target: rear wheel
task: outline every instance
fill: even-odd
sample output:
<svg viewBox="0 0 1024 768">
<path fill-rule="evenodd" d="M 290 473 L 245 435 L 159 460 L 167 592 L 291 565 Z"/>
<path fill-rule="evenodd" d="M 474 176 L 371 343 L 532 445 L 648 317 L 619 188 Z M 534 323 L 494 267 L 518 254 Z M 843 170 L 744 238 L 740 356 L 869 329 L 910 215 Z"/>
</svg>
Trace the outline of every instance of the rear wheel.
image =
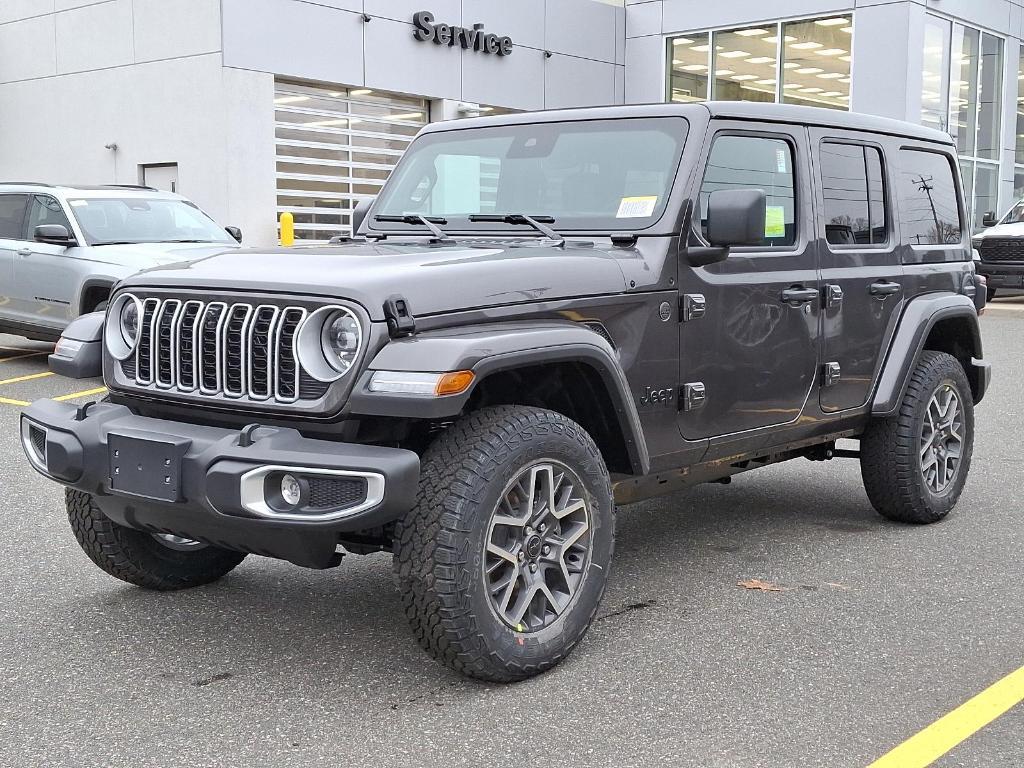
<svg viewBox="0 0 1024 768">
<path fill-rule="evenodd" d="M 974 432 L 973 401 L 969 384 L 960 362 L 947 353 L 924 351 L 915 369 L 895 416 L 874 422 L 861 440 L 861 467 L 864 484 L 871 503 L 880 514 L 894 521 L 910 523 L 932 523 L 945 517 L 958 501 L 966 481 L 972 456 Z"/>
<path fill-rule="evenodd" d="M 991 301 L 995 298 L 997 294 L 997 290 L 991 287 L 987 287 L 987 301 Z"/>
<path fill-rule="evenodd" d="M 89 494 L 69 488 L 66 493 L 66 504 L 71 527 L 81 547 L 94 563 L 110 575 L 137 586 L 162 591 L 185 589 L 214 582 L 235 568 L 245 558 L 245 554 L 211 546 L 186 538 L 169 534 L 151 534 L 117 525 L 103 514 Z"/>
<path fill-rule="evenodd" d="M 535 408 L 504 406 L 469 414 L 438 439 L 424 455 L 418 503 L 396 530 L 395 569 L 407 617 L 420 644 L 434 657 L 463 674 L 490 681 L 509 682 L 524 679 L 551 668 L 567 656 L 584 635 L 598 607 L 606 585 L 614 543 L 614 510 L 608 473 L 596 445 L 583 428 L 560 414 Z"/>
</svg>

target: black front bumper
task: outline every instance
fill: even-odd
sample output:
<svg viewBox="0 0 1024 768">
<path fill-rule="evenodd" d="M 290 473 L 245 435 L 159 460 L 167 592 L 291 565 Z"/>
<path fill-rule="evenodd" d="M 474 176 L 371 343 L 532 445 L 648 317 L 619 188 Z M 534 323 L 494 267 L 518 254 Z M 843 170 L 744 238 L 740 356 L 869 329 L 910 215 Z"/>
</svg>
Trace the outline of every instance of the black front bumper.
<svg viewBox="0 0 1024 768">
<path fill-rule="evenodd" d="M 337 564 L 338 535 L 375 528 L 397 520 L 414 505 L 419 475 L 419 457 L 407 450 L 307 439 L 293 429 L 261 428 L 252 432 L 250 441 L 239 431 L 137 416 L 124 406 L 101 402 L 85 411 L 65 403 L 45 400 L 34 403 L 22 415 L 23 446 L 34 468 L 59 483 L 92 494 L 103 513 L 121 525 L 153 532 L 171 533 L 226 548 L 279 558 L 307 567 L 322 568 Z M 288 515 L 278 511 L 265 490 L 266 473 L 287 472 L 308 478 L 361 481 L 362 497 L 347 500 L 338 508 Z"/>
<path fill-rule="evenodd" d="M 1012 263 L 988 262 L 984 261 L 976 262 L 976 269 L 978 273 L 985 276 L 987 280 L 988 288 L 997 289 L 1024 290 L 1024 263 Z"/>
</svg>

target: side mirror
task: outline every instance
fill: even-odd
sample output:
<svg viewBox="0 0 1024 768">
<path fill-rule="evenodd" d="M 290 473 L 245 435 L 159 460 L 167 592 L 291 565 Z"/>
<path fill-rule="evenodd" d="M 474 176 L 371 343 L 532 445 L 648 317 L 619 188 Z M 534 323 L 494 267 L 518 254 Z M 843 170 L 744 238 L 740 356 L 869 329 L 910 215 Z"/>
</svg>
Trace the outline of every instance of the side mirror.
<svg viewBox="0 0 1024 768">
<path fill-rule="evenodd" d="M 712 246 L 723 247 L 757 244 L 762 242 L 765 236 L 766 196 L 764 190 L 754 189 L 713 191 L 709 196 L 707 207 L 707 227 L 708 239 Z"/>
<path fill-rule="evenodd" d="M 357 234 L 363 223 L 367 215 L 372 204 L 371 200 L 362 199 L 358 201 L 356 205 L 352 210 L 351 217 L 352 231 L 353 235 Z"/>
<path fill-rule="evenodd" d="M 241 229 L 235 226 L 226 226 L 225 231 L 234 239 L 241 245 L 243 237 Z"/>
<path fill-rule="evenodd" d="M 35 241 L 37 242 L 66 247 L 71 247 L 77 245 L 75 238 L 71 235 L 66 226 L 59 224 L 45 224 L 35 227 L 33 235 Z"/>
<path fill-rule="evenodd" d="M 984 214 L 982 220 L 982 226 L 988 228 L 997 225 L 997 220 L 996 216 L 994 212 L 989 211 Z"/>
</svg>

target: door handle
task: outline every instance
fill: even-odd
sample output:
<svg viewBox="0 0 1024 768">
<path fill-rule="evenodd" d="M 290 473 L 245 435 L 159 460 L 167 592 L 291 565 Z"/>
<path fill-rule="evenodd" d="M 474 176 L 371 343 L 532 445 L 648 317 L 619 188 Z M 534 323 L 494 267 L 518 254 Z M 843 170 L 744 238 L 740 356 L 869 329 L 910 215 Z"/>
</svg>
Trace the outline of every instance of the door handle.
<svg viewBox="0 0 1024 768">
<path fill-rule="evenodd" d="M 883 298 L 900 292 L 903 289 L 899 283 L 886 281 L 882 281 L 871 284 L 869 288 L 870 295 Z"/>
<path fill-rule="evenodd" d="M 18 250 L 17 253 L 19 256 L 26 257 L 31 255 L 32 253 L 31 249 L 24 248 Z"/>
<path fill-rule="evenodd" d="M 805 288 L 800 286 L 796 286 L 783 291 L 781 295 L 781 300 L 785 303 L 795 306 L 813 301 L 818 298 L 819 293 L 817 289 Z"/>
</svg>

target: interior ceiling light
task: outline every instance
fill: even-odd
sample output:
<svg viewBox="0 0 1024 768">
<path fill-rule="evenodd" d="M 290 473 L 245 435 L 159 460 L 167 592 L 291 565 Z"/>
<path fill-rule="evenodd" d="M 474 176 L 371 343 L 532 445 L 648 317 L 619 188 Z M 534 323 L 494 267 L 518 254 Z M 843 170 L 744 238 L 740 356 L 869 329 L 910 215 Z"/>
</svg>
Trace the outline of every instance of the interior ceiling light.
<svg viewBox="0 0 1024 768">
<path fill-rule="evenodd" d="M 358 89 L 350 91 L 350 96 L 359 96 L 368 95 L 373 93 L 372 89 Z"/>
<path fill-rule="evenodd" d="M 725 76 L 729 75 L 734 74 L 733 70 L 724 69 L 720 70 L 716 70 L 715 73 L 716 76 Z"/>
<path fill-rule="evenodd" d="M 788 83 L 783 85 L 783 88 L 786 89 L 800 88 L 802 86 L 798 83 Z"/>
<path fill-rule="evenodd" d="M 816 87 L 807 87 L 805 88 L 801 88 L 800 91 L 802 93 L 821 93 L 824 89 Z"/>
<path fill-rule="evenodd" d="M 728 51 L 717 54 L 719 56 L 723 58 L 738 58 L 750 56 L 749 52 L 738 50 Z"/>
<path fill-rule="evenodd" d="M 790 47 L 797 50 L 812 50 L 822 48 L 824 47 L 822 43 L 811 41 L 803 41 L 805 42 L 793 43 Z"/>
<path fill-rule="evenodd" d="M 673 45 L 689 45 L 693 43 L 693 40 L 685 37 L 678 37 L 673 40 Z"/>
<path fill-rule="evenodd" d="M 837 57 L 840 60 L 848 63 L 852 61 L 851 56 L 849 55 L 845 55 Z"/>
<path fill-rule="evenodd" d="M 841 27 L 840 31 L 847 34 L 852 34 L 853 32 L 853 28 L 852 26 L 849 26 L 845 27 Z"/>
<path fill-rule="evenodd" d="M 816 67 L 802 67 L 795 70 L 799 74 L 814 74 L 819 73 L 824 71 L 823 69 Z"/>
<path fill-rule="evenodd" d="M 757 78 L 757 75 L 747 74 L 741 74 L 739 75 L 733 75 L 730 79 L 737 81 L 743 81 L 755 79 Z"/>
<path fill-rule="evenodd" d="M 818 78 L 823 79 L 833 79 L 842 77 L 843 75 L 842 73 L 834 72 L 825 72 L 817 75 Z"/>
<path fill-rule="evenodd" d="M 764 38 L 765 41 L 773 43 L 779 43 L 779 36 L 771 36 L 773 37 Z M 796 42 L 797 38 L 789 35 L 785 35 L 783 39 L 787 43 Z"/>
<path fill-rule="evenodd" d="M 738 30 L 733 33 L 735 34 L 747 37 L 756 36 L 767 35 L 769 31 L 764 29 L 758 28 L 753 28 L 749 29 Z"/>
<path fill-rule="evenodd" d="M 706 65 L 700 64 L 691 64 L 680 67 L 682 70 L 695 72 L 698 71 L 703 71 L 707 69 Z"/>
<path fill-rule="evenodd" d="M 800 66 L 798 63 L 792 62 L 788 62 L 783 65 L 784 69 L 791 69 L 796 68 Z"/>
<path fill-rule="evenodd" d="M 706 52 L 710 49 L 708 44 L 703 44 L 701 45 L 693 46 L 690 50 L 697 52 Z"/>
<path fill-rule="evenodd" d="M 760 79 L 755 82 L 760 85 L 774 85 L 777 81 L 774 79 Z"/>
<path fill-rule="evenodd" d="M 847 53 L 844 49 L 834 48 L 827 49 L 821 50 L 816 50 L 815 53 L 816 55 L 827 56 L 834 56 Z"/>
<path fill-rule="evenodd" d="M 306 101 L 310 98 L 306 96 L 286 96 L 273 99 L 275 104 L 285 104 L 296 103 Z"/>
<path fill-rule="evenodd" d="M 831 97 L 842 96 L 841 92 L 835 91 L 828 91 L 821 94 L 822 97 Z"/>
<path fill-rule="evenodd" d="M 752 64 L 763 64 L 775 62 L 773 57 L 760 56 L 762 57 L 754 57 L 746 60 L 747 63 Z"/>
<path fill-rule="evenodd" d="M 837 26 L 847 24 L 849 23 L 849 17 L 832 17 L 834 18 L 819 19 L 814 22 L 816 25 L 823 26 Z"/>
</svg>

